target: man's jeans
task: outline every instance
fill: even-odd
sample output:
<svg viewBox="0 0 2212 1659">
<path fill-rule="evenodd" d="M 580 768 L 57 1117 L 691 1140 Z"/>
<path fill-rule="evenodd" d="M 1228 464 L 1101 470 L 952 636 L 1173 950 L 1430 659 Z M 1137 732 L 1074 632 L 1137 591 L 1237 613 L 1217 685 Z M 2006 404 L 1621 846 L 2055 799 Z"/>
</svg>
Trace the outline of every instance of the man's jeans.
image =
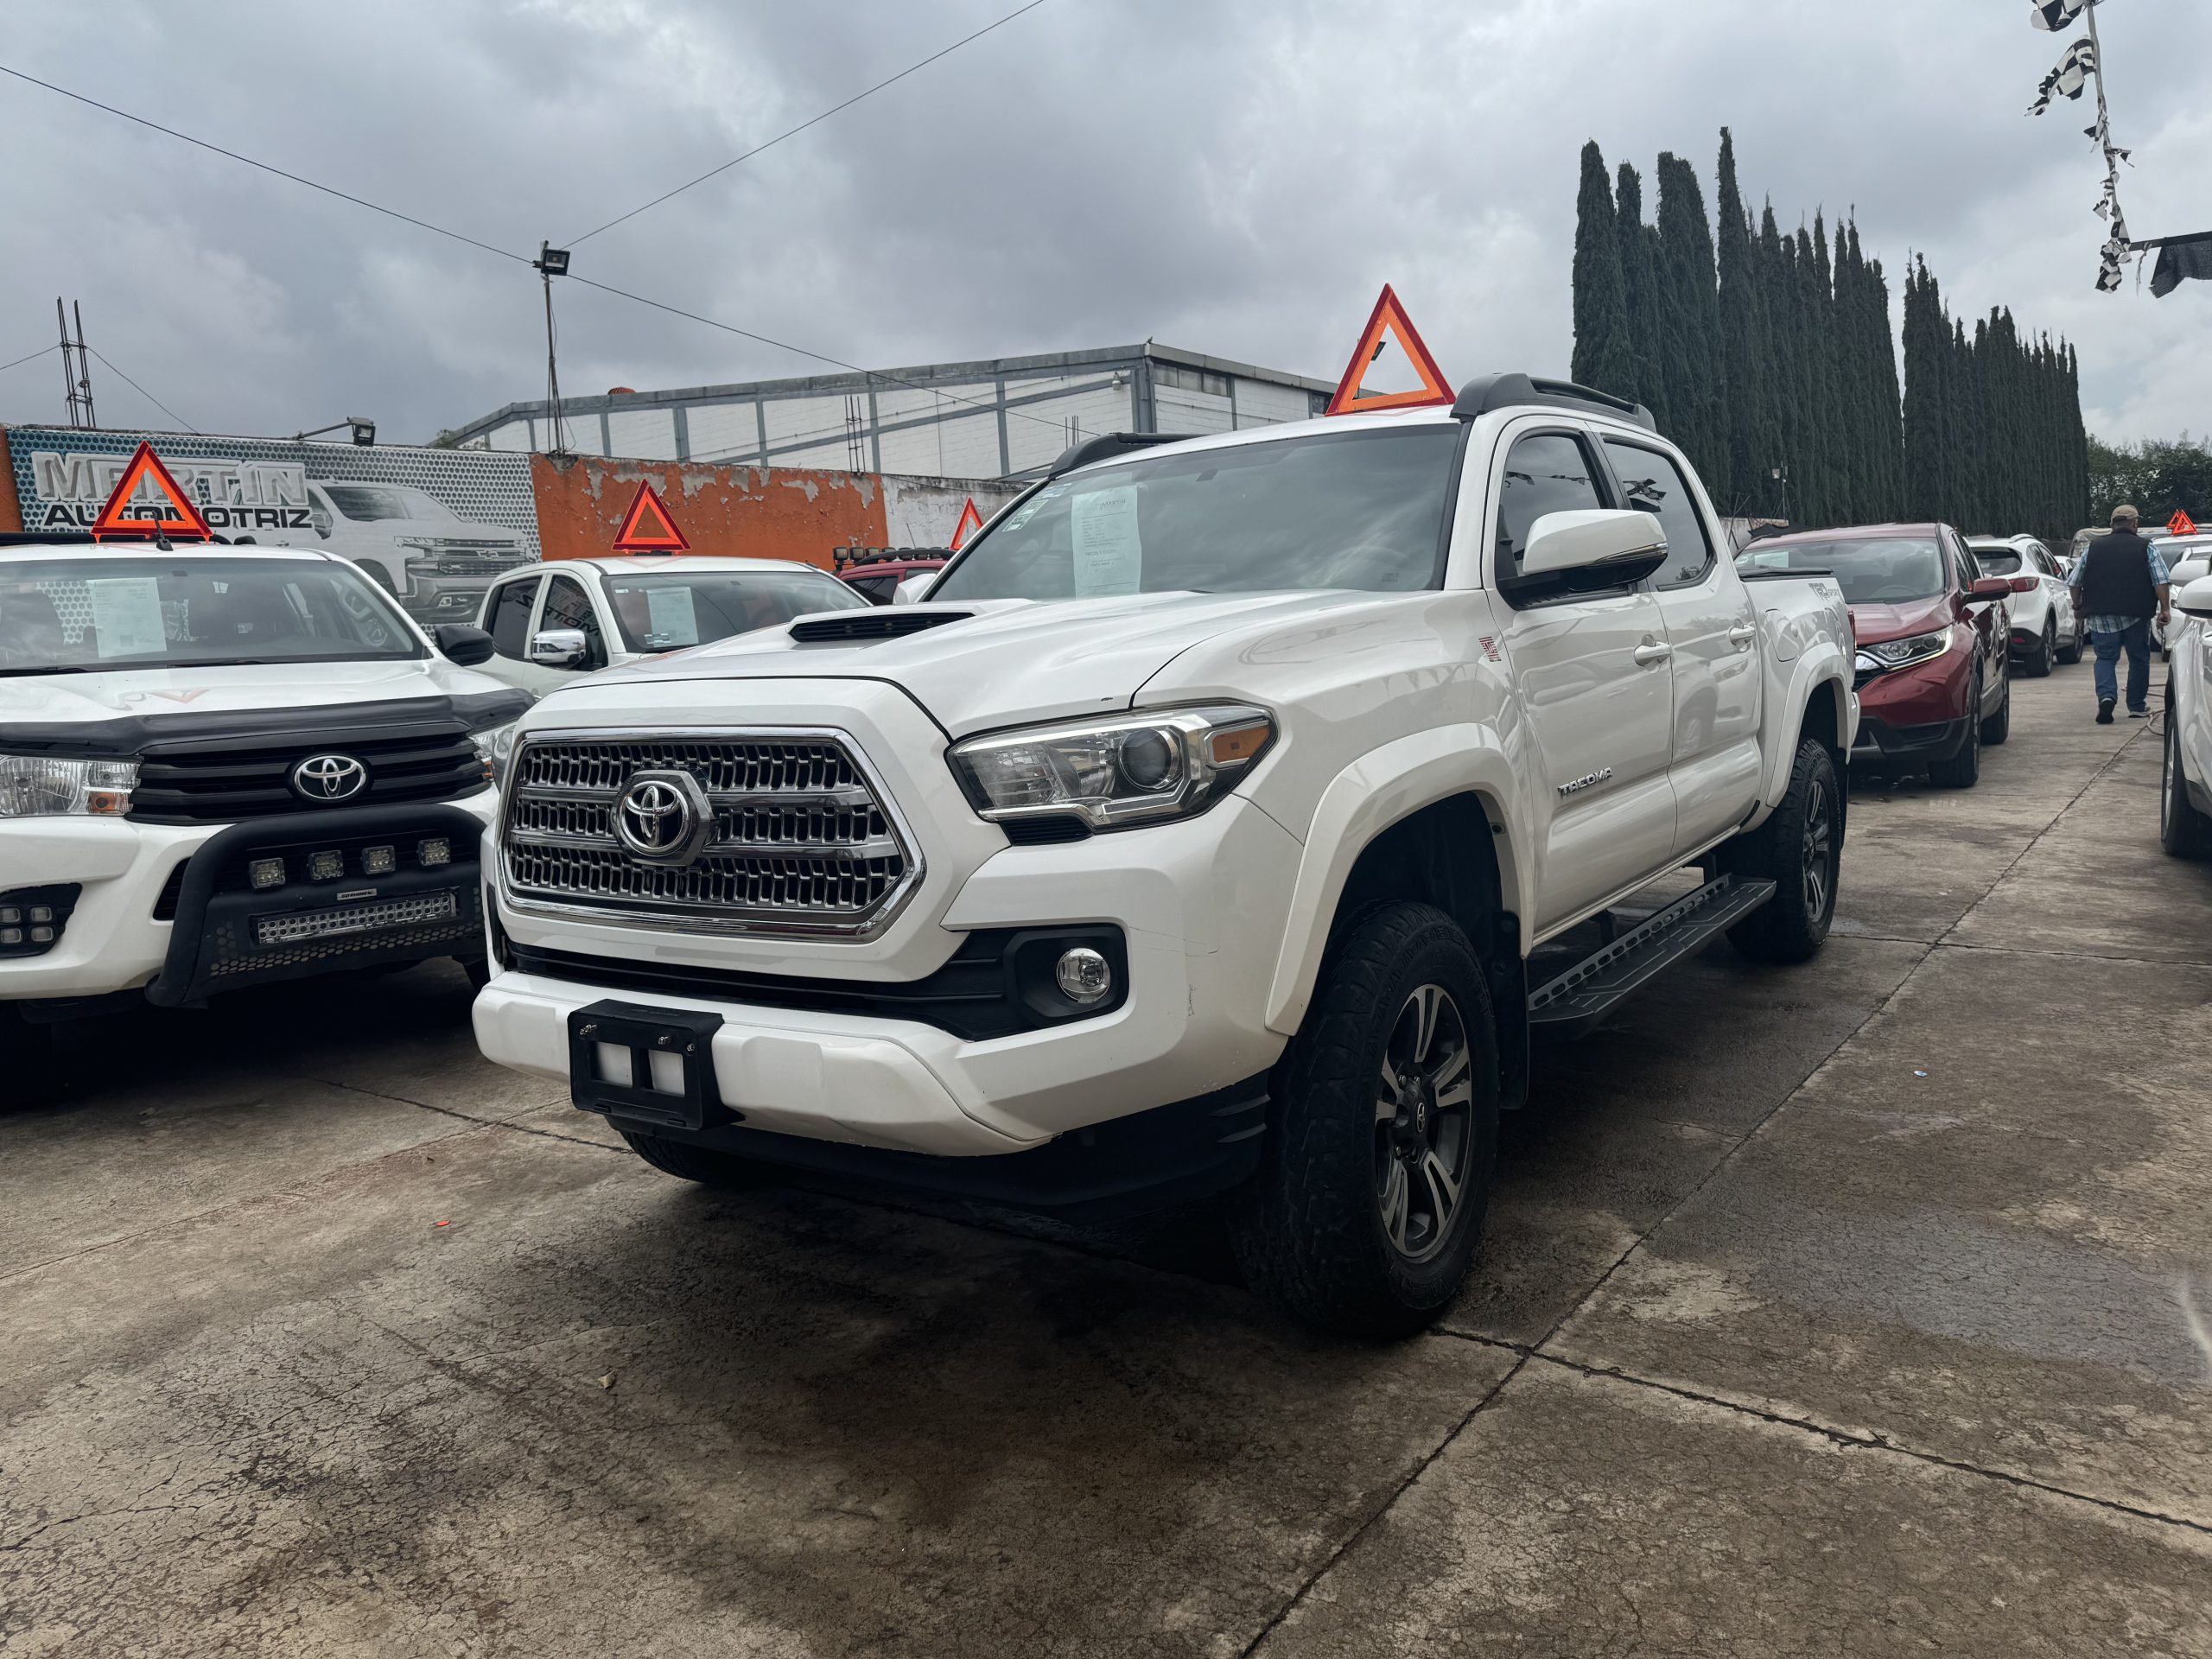
<svg viewBox="0 0 2212 1659">
<path fill-rule="evenodd" d="M 2115 664 L 2124 646 L 2128 657 L 2127 706 L 2132 711 L 2146 709 L 2150 676 L 2150 658 L 2148 642 L 2149 619 L 2134 620 L 2120 632 L 2100 632 L 2094 635 L 2094 676 L 2096 696 L 2101 702 L 2117 702 Z"/>
</svg>

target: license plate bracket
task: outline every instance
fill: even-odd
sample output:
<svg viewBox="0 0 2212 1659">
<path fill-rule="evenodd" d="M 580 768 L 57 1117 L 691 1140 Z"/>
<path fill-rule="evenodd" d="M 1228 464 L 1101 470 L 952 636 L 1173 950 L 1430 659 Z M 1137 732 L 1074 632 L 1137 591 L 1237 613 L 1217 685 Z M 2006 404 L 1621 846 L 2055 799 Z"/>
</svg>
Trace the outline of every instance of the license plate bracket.
<svg viewBox="0 0 2212 1659">
<path fill-rule="evenodd" d="M 568 1022 L 571 1096 L 575 1108 L 601 1115 L 696 1131 L 740 1116 L 722 1105 L 713 1061 L 712 1039 L 724 1021 L 720 1014 L 603 1001 L 570 1013 Z M 674 1058 L 681 1090 L 655 1087 L 652 1058 L 655 1055 Z M 601 1077 L 602 1063 L 615 1077 Z M 620 1077 L 626 1057 L 628 1077 Z M 671 1068 L 662 1065 L 664 1083 Z"/>
</svg>

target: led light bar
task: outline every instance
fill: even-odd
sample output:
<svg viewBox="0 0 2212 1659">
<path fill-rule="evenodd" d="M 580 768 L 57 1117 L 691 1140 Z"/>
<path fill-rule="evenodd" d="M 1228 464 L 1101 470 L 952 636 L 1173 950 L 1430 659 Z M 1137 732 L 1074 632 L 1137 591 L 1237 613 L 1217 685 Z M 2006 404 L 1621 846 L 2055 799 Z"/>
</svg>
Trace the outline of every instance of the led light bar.
<svg viewBox="0 0 2212 1659">
<path fill-rule="evenodd" d="M 407 927 L 457 916 L 455 894 L 447 892 L 372 903 L 353 904 L 335 908 L 256 918 L 257 940 L 264 945 Z"/>
</svg>

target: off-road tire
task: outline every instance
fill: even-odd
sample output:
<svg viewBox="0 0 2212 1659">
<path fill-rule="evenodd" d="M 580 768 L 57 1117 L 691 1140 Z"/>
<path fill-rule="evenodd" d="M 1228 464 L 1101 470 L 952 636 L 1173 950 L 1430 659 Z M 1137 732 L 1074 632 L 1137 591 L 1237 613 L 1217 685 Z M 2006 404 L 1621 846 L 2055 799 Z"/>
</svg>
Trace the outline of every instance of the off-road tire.
<svg viewBox="0 0 2212 1659">
<path fill-rule="evenodd" d="M 2165 709 L 2165 730 L 2163 747 L 2159 835 L 2164 851 L 2177 857 L 2198 858 L 2212 856 L 2212 818 L 2199 811 L 2189 796 L 2182 768 L 2179 729 L 2170 691 Z"/>
<path fill-rule="evenodd" d="M 49 1103 L 59 1091 L 60 1075 L 55 1056 L 52 1026 L 27 1020 L 15 1004 L 0 1002 L 0 1113 Z"/>
<path fill-rule="evenodd" d="M 1465 932 L 1447 914 L 1428 905 L 1393 900 L 1363 915 L 1331 950 L 1304 1022 L 1275 1072 L 1275 1106 L 1260 1169 L 1229 1201 L 1231 1242 L 1248 1282 L 1257 1294 L 1289 1315 L 1339 1333 L 1398 1338 L 1418 1333 L 1447 1306 L 1465 1280 L 1481 1230 L 1496 1154 L 1499 1083 L 1496 1022 L 1482 966 Z M 1433 984 L 1449 995 L 1464 1027 L 1472 1092 L 1466 1122 L 1467 1160 L 1456 1206 L 1425 1260 L 1409 1260 L 1387 1232 L 1376 1180 L 1377 1084 L 1397 1022 L 1417 990 Z"/>
<path fill-rule="evenodd" d="M 2009 735 L 2009 720 L 2011 705 L 2010 677 L 2008 673 L 2002 698 L 1997 711 L 1980 722 L 1980 741 L 1984 746 L 2001 746 Z"/>
<path fill-rule="evenodd" d="M 1777 885 L 1773 898 L 1728 931 L 1729 943 L 1745 958 L 1765 963 L 1794 963 L 1808 960 L 1821 949 L 1833 921 L 1845 828 L 1843 785 L 1828 748 L 1809 737 L 1800 741 L 1785 798 L 1758 829 L 1723 846 L 1719 868 L 1743 880 L 1772 880 Z M 1816 847 L 1824 868 L 1816 881 L 1814 867 Z"/>
<path fill-rule="evenodd" d="M 1983 722 L 1979 715 L 1982 690 L 1980 676 L 1977 671 L 1970 690 L 1966 741 L 1955 756 L 1929 763 L 1929 773 L 1931 783 L 1942 788 L 1970 788 L 1979 780 Z"/>
<path fill-rule="evenodd" d="M 2054 619 L 2048 618 L 2036 649 L 2023 658 L 2022 671 L 2027 677 L 2045 677 L 2052 672 L 2056 650 Z"/>
<path fill-rule="evenodd" d="M 721 1190 L 742 1190 L 761 1185 L 768 1177 L 766 1168 L 754 1160 L 646 1133 L 621 1130 L 622 1137 L 633 1151 L 648 1164 L 669 1175 Z"/>
</svg>

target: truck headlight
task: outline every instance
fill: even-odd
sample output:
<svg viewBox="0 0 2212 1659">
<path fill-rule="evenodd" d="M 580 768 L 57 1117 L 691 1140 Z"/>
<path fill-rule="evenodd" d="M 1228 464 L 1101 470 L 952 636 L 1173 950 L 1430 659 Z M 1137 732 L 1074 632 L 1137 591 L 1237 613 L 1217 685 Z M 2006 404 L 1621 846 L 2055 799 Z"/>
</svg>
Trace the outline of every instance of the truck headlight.
<svg viewBox="0 0 2212 1659">
<path fill-rule="evenodd" d="M 1264 751 L 1275 734 L 1271 715 L 1262 708 L 1217 705 L 1044 726 L 968 740 L 949 752 L 954 772 L 980 816 L 993 822 L 1057 815 L 1078 817 L 1093 830 L 1109 830 L 1192 815 L 1232 788 Z"/>
<path fill-rule="evenodd" d="M 75 815 L 119 816 L 126 811 L 138 778 L 138 766 L 133 761 L 54 758 L 41 756 L 0 754 L 0 818 Z"/>
<path fill-rule="evenodd" d="M 497 784 L 502 779 L 514 744 L 518 721 L 511 721 L 505 724 L 474 733 L 473 741 L 484 764 L 486 781 Z"/>
<path fill-rule="evenodd" d="M 1862 644 L 1858 649 L 1860 666 L 1872 666 L 1881 671 L 1904 667 L 1939 656 L 1950 646 L 1951 630 L 1948 627 L 1935 632 L 1868 645 Z"/>
</svg>

